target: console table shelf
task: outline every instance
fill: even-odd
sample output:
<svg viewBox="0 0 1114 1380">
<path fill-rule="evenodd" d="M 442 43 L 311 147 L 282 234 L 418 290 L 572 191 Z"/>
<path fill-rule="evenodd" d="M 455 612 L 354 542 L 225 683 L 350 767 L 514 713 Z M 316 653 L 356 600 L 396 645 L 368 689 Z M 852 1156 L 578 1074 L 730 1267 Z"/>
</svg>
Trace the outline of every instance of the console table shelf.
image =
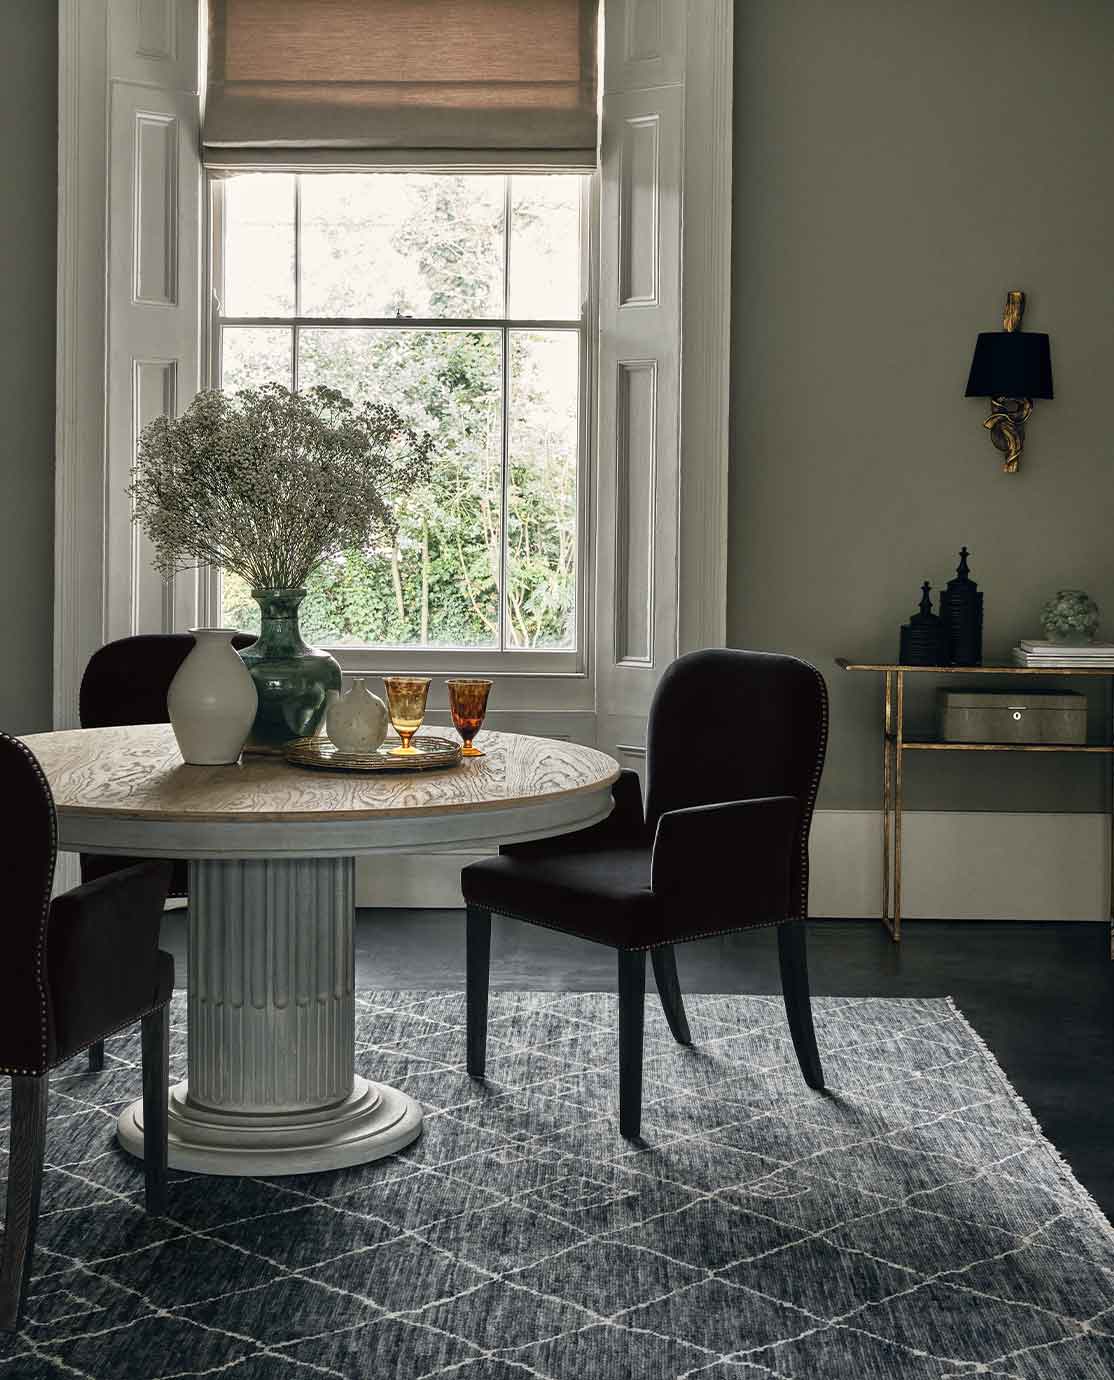
<svg viewBox="0 0 1114 1380">
<path fill-rule="evenodd" d="M 1114 667 L 1081 667 L 1075 666 L 1023 667 L 1012 665 L 946 666 L 918 666 L 887 662 L 857 662 L 838 657 L 835 664 L 847 672 L 872 672 L 882 676 L 883 702 L 883 873 L 882 920 L 895 942 L 900 942 L 902 917 L 902 835 L 904 754 L 908 752 L 989 752 L 1078 754 L 1111 758 L 1111 807 L 1110 956 L 1114 959 L 1114 743 L 1109 736 L 1083 744 L 998 743 L 950 742 L 925 734 L 907 734 L 905 730 L 905 677 L 910 674 L 945 676 L 1065 677 L 1106 678 L 1114 689 Z"/>
<path fill-rule="evenodd" d="M 1024 752 L 1106 754 L 1114 753 L 1114 745 L 1108 743 L 1082 744 L 978 743 L 945 741 L 937 739 L 906 736 L 902 741 L 904 750 L 999 752 Z M 887 735 L 890 742 L 896 742 L 894 735 Z"/>
</svg>

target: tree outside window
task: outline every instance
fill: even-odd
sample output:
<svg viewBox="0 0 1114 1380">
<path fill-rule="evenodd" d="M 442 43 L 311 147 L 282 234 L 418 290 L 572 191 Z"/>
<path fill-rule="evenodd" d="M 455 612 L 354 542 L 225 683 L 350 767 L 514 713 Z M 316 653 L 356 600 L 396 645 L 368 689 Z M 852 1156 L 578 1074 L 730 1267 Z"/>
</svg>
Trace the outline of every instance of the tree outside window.
<svg viewBox="0 0 1114 1380">
<path fill-rule="evenodd" d="M 314 576 L 303 610 L 303 629 L 312 640 L 334 646 L 399 646 L 499 650 L 572 649 L 576 640 L 581 389 L 585 335 L 581 283 L 583 178 L 575 176 L 356 174 L 253 174 L 224 179 L 218 189 L 220 242 L 214 257 L 220 385 L 229 390 L 273 379 L 299 388 L 326 383 L 354 399 L 388 401 L 436 440 L 431 480 L 401 502 L 398 538 L 390 549 L 353 550 Z M 241 580 L 224 578 L 224 621 L 250 632 L 258 610 Z"/>
</svg>

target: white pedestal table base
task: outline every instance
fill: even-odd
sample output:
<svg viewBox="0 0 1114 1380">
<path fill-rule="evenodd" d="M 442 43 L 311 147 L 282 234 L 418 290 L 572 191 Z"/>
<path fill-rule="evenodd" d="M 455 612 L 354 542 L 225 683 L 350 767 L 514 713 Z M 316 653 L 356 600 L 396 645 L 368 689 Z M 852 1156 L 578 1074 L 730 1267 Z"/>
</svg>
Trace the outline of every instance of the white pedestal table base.
<svg viewBox="0 0 1114 1380">
<path fill-rule="evenodd" d="M 172 1168 L 209 1174 L 272 1175 L 303 1173 L 354 1165 L 389 1155 L 414 1140 L 423 1126 L 421 1105 L 405 1093 L 355 1075 L 354 861 L 345 859 L 198 860 L 190 863 L 188 1022 L 188 1079 L 170 1089 L 168 1162 Z M 132 1154 L 143 1155 L 142 1103 L 128 1106 L 118 1120 L 118 1141 Z"/>
</svg>

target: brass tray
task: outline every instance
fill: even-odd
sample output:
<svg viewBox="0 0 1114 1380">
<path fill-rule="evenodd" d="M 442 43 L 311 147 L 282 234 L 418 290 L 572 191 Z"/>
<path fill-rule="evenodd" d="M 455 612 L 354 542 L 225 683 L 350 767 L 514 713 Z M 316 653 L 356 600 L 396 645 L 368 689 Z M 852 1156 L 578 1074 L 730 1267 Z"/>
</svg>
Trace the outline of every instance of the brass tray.
<svg viewBox="0 0 1114 1380">
<path fill-rule="evenodd" d="M 355 772 L 416 771 L 448 768 L 460 765 L 462 743 L 435 736 L 417 736 L 411 741 L 417 752 L 412 756 L 392 755 L 390 750 L 399 744 L 398 738 L 389 738 L 377 751 L 370 753 L 343 753 L 325 737 L 317 738 L 291 745 L 285 752 L 286 760 L 294 765 L 322 770 Z"/>
</svg>

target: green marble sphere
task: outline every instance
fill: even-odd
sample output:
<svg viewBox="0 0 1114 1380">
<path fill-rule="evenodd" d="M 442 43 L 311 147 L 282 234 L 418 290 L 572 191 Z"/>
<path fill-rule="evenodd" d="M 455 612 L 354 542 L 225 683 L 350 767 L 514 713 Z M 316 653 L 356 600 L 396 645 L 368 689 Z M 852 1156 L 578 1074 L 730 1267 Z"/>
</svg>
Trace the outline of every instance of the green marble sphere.
<svg viewBox="0 0 1114 1380">
<path fill-rule="evenodd" d="M 1069 645 L 1086 645 L 1092 641 L 1099 624 L 1100 614 L 1098 605 L 1085 591 L 1066 589 L 1057 592 L 1055 596 L 1046 602 L 1041 611 L 1041 624 L 1048 640 Z"/>
</svg>

